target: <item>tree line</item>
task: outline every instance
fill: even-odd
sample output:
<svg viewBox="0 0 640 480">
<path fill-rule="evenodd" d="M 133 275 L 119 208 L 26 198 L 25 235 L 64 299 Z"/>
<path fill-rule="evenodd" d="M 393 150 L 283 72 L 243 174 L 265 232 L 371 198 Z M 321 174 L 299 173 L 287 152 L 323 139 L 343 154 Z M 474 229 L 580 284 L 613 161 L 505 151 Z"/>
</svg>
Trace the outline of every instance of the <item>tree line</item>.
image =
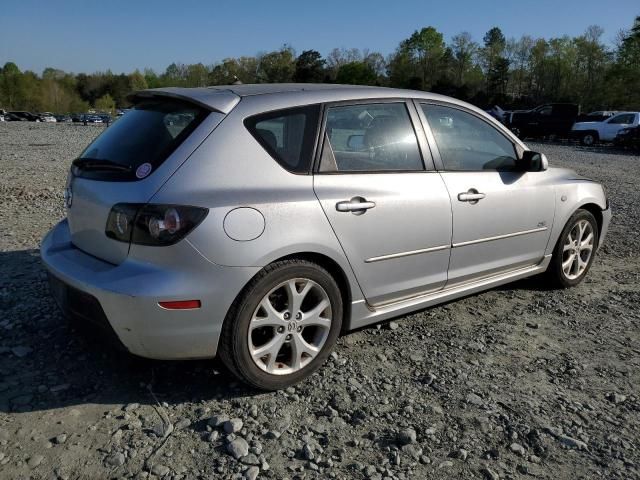
<svg viewBox="0 0 640 480">
<path fill-rule="evenodd" d="M 324 57 L 316 50 L 306 50 L 297 55 L 292 47 L 285 45 L 277 51 L 226 59 L 212 65 L 171 63 L 162 74 L 148 68 L 127 74 L 115 74 L 110 71 L 74 74 L 48 67 L 39 75 L 31 71 L 22 72 L 14 62 L 7 62 L 0 70 L 0 109 L 61 112 L 82 112 L 92 107 L 104 111 L 127 106 L 126 94 L 140 89 L 170 86 L 194 87 L 235 83 L 311 82 L 371 85 L 416 89 L 449 95 L 483 107 L 499 104 L 504 108 L 524 108 L 547 102 L 568 102 L 580 104 L 583 110 L 640 110 L 640 15 L 628 30 L 619 32 L 614 46 L 607 46 L 602 40 L 604 32 L 601 27 L 590 25 L 582 35 L 574 37 L 536 38 L 526 35 L 516 38 L 506 38 L 498 26 L 490 29 L 479 42 L 467 32 L 459 33 L 446 42 L 442 33 L 430 26 L 417 31 L 401 42 L 393 53 L 386 55 L 366 50 L 337 48 Z"/>
</svg>

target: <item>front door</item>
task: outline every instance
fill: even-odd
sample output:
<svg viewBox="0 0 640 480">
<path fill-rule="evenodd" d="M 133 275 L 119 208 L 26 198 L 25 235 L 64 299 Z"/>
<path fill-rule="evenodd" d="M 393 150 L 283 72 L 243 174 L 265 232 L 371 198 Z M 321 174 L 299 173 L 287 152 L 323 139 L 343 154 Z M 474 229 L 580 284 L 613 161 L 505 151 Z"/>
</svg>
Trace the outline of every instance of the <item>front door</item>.
<svg viewBox="0 0 640 480">
<path fill-rule="evenodd" d="M 450 194 L 453 216 L 453 229 L 451 259 L 448 274 L 448 285 L 459 283 L 534 264 L 542 260 L 550 234 L 555 207 L 554 190 L 545 180 L 546 172 L 517 172 L 515 146 L 508 137 L 487 121 L 469 111 L 441 105 L 426 104 L 421 107 L 433 134 L 442 165 L 442 177 Z"/>
<path fill-rule="evenodd" d="M 610 141 L 614 140 L 620 130 L 636 125 L 636 118 L 637 114 L 633 113 L 622 113 L 614 116 L 610 119 L 606 121 L 603 127 L 602 137 L 601 140 L 606 141 Z"/>
<path fill-rule="evenodd" d="M 451 205 L 442 177 L 431 169 L 425 169 L 414 125 L 417 118 L 413 106 L 402 101 L 329 106 L 326 113 L 326 122 L 320 166 L 314 178 L 314 189 L 325 213 L 352 267 L 368 303 L 376 305 L 440 289 L 446 284 L 451 240 Z"/>
</svg>

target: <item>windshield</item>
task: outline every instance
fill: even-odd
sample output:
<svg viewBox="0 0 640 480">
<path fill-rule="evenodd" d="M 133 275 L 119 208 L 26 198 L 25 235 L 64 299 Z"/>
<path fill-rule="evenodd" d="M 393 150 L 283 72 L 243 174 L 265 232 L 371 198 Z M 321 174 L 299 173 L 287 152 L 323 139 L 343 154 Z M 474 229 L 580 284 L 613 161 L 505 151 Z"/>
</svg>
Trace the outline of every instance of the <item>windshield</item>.
<svg viewBox="0 0 640 480">
<path fill-rule="evenodd" d="M 200 107 L 185 102 L 163 99 L 152 99 L 139 103 L 109 127 L 85 149 L 79 158 L 74 161 L 73 172 L 75 176 L 104 180 L 136 180 L 144 178 L 153 173 L 205 118 L 208 112 Z"/>
</svg>

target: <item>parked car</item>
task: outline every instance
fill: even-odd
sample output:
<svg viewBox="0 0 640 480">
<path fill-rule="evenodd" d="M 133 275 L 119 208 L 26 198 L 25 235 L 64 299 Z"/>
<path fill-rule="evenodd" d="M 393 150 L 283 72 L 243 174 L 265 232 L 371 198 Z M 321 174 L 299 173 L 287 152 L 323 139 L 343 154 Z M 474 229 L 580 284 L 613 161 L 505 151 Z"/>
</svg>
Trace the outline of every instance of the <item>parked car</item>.
<svg viewBox="0 0 640 480">
<path fill-rule="evenodd" d="M 606 120 L 619 112 L 615 111 L 595 111 L 587 114 L 582 114 L 577 117 L 576 122 L 581 122 L 602 121 Z"/>
<path fill-rule="evenodd" d="M 58 122 L 53 114 L 49 112 L 45 112 L 38 115 L 39 118 L 41 122 L 53 123 Z"/>
<path fill-rule="evenodd" d="M 621 129 L 618 133 L 614 140 L 614 144 L 619 147 L 628 148 L 636 150 L 640 150 L 640 126 L 636 126 L 634 127 L 629 127 Z"/>
<path fill-rule="evenodd" d="M 5 121 L 9 122 L 16 121 L 28 121 L 27 119 L 14 113 L 10 112 L 7 112 L 5 116 Z"/>
<path fill-rule="evenodd" d="M 505 117 L 505 122 L 509 129 L 521 139 L 529 137 L 540 137 L 553 135 L 563 137 L 567 137 L 579 113 L 579 106 L 573 104 L 555 103 L 543 105 L 531 110 L 509 112 Z"/>
<path fill-rule="evenodd" d="M 39 122 L 41 121 L 39 117 L 39 116 L 29 112 L 23 111 L 11 111 L 13 112 L 9 112 L 12 116 L 13 121 L 26 121 Z"/>
<path fill-rule="evenodd" d="M 66 314 L 98 329 L 134 354 L 157 359 L 209 358 L 217 355 L 239 378 L 258 389 L 280 389 L 304 379 L 323 364 L 340 333 L 543 272 L 559 287 L 574 287 L 584 279 L 607 232 L 612 212 L 602 186 L 569 170 L 549 167 L 545 155 L 531 151 L 509 130 L 481 110 L 455 99 L 417 91 L 333 85 L 238 85 L 209 88 L 167 88 L 147 90 L 130 98 L 135 107 L 94 140 L 72 164 L 65 190 L 67 216 L 44 237 L 40 253 L 49 272 L 53 294 Z M 169 124 L 167 116 L 190 118 L 189 123 Z M 339 118 L 347 128 L 336 127 L 333 118 Z"/>
<path fill-rule="evenodd" d="M 60 123 L 61 122 L 68 122 L 72 121 L 72 118 L 68 115 L 62 114 L 58 114 L 60 115 L 55 115 L 56 121 Z"/>
<path fill-rule="evenodd" d="M 604 121 L 598 122 L 578 122 L 573 125 L 571 133 L 571 137 L 579 140 L 584 146 L 591 146 L 601 141 L 608 142 L 612 142 L 616 137 L 620 130 L 631 127 L 638 126 L 640 122 L 640 112 L 621 112 L 616 115 Z"/>
<path fill-rule="evenodd" d="M 484 111 L 490 115 L 500 122 L 504 123 L 506 119 L 507 112 L 497 105 L 495 105 L 490 109 Z"/>
</svg>

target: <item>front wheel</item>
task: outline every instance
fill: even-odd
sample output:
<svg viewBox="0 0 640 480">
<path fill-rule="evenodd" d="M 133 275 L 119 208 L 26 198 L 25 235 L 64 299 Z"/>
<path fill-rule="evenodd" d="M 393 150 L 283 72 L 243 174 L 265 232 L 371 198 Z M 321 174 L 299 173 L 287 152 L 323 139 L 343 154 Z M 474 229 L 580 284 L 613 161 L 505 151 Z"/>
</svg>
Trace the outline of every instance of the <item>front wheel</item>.
<svg viewBox="0 0 640 480">
<path fill-rule="evenodd" d="M 598 136 L 595 133 L 589 132 L 585 133 L 581 136 L 581 144 L 585 146 L 592 146 L 596 144 L 598 140 Z"/>
<path fill-rule="evenodd" d="M 593 262 L 598 243 L 598 230 L 597 223 L 593 215 L 588 210 L 578 209 L 566 224 L 556 245 L 548 272 L 555 284 L 563 288 L 575 286 L 582 282 Z"/>
<path fill-rule="evenodd" d="M 308 377 L 323 364 L 335 343 L 342 327 L 343 306 L 339 288 L 332 276 L 320 266 L 310 262 L 295 259 L 277 262 L 263 269 L 247 286 L 236 300 L 225 320 L 220 341 L 219 355 L 224 364 L 240 379 L 251 386 L 264 390 L 275 390 L 288 387 Z"/>
</svg>

